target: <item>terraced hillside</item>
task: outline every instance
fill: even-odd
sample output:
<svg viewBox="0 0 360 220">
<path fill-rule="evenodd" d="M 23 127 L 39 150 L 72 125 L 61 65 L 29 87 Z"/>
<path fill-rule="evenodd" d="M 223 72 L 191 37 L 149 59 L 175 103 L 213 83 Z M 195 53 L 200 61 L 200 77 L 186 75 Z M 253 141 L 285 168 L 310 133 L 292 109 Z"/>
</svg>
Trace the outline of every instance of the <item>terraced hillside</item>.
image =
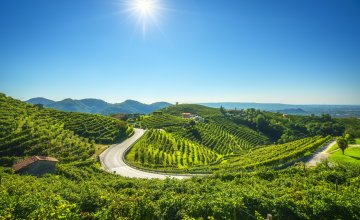
<svg viewBox="0 0 360 220">
<path fill-rule="evenodd" d="M 150 116 L 145 116 L 142 121 L 142 126 L 144 126 L 146 128 L 162 128 L 170 126 L 181 126 L 187 123 L 188 121 L 189 120 L 185 120 L 179 117 L 174 116 L 169 114 L 157 115 L 159 114 L 154 114 Z"/>
<path fill-rule="evenodd" d="M 241 151 L 241 155 L 230 154 L 226 155 L 218 153 L 213 149 L 209 149 L 203 145 L 193 142 L 188 139 L 173 135 L 162 130 L 149 130 L 142 139 L 133 146 L 131 150 L 126 156 L 126 160 L 136 167 L 142 167 L 165 171 L 184 172 L 188 171 L 195 172 L 209 172 L 222 170 L 231 171 L 238 171 L 239 169 L 252 170 L 256 168 L 269 167 L 278 167 L 293 163 L 299 158 L 306 157 L 331 140 L 331 136 L 323 137 L 319 136 L 306 138 L 284 144 L 269 145 L 263 146 L 253 149 L 245 150 Z"/>
<path fill-rule="evenodd" d="M 325 137 L 317 136 L 302 139 L 295 141 L 283 144 L 272 145 L 266 146 L 252 150 L 250 150 L 242 155 L 234 157 L 229 157 L 224 164 L 219 167 L 221 169 L 228 169 L 226 170 L 237 168 L 235 169 L 241 168 L 245 169 L 257 167 L 272 166 L 278 165 L 282 165 L 287 162 L 309 155 L 317 149 L 324 145 L 331 140 L 330 136 Z"/>
<path fill-rule="evenodd" d="M 73 113 L 67 113 L 55 110 L 47 109 L 32 105 L 7 97 L 3 94 L 0 94 L 0 163 L 4 165 L 12 165 L 13 161 L 25 156 L 38 155 L 42 155 L 55 156 L 63 162 L 69 161 L 82 160 L 90 157 L 94 152 L 94 143 L 109 143 L 126 137 L 133 131 L 124 123 L 108 117 L 87 114 Z"/>
<path fill-rule="evenodd" d="M 175 169 L 186 169 L 193 166 L 203 166 L 216 163 L 221 160 L 221 156 L 213 151 L 199 144 L 186 139 L 176 137 L 164 131 L 151 129 L 146 133 L 144 137 L 133 146 L 130 152 L 126 155 L 126 159 L 133 164 L 147 167 L 164 169 L 168 170 Z"/>
<path fill-rule="evenodd" d="M 162 130 L 153 130 L 143 137 L 130 151 L 127 157 L 129 161 L 137 166 L 159 169 L 171 168 L 177 170 L 205 171 L 214 170 L 251 169 L 255 167 L 272 166 L 280 165 L 312 153 L 327 142 L 330 138 L 325 131 L 319 135 L 305 131 L 306 127 L 312 130 L 316 128 L 322 129 L 326 126 L 339 126 L 333 121 L 325 117 L 308 117 L 284 118 L 282 115 L 252 110 L 246 111 L 235 111 L 229 112 L 224 109 L 215 109 L 203 106 L 186 104 L 173 106 L 161 110 L 163 114 L 158 114 L 145 117 L 141 122 L 143 126 Z M 296 134 L 288 142 L 276 144 L 270 140 L 268 136 L 263 133 L 260 125 L 264 116 L 276 126 L 284 130 L 289 134 Z M 189 155 L 183 148 L 184 143 L 189 146 L 200 146 L 207 151 L 192 150 L 193 155 Z M 191 113 L 194 118 L 184 119 L 180 116 L 185 112 Z M 201 121 L 195 121 L 196 115 L 206 119 Z M 209 155 L 218 155 L 211 160 L 205 158 Z M 295 124 L 291 120 L 297 123 L 303 122 L 302 126 Z M 258 119 L 253 124 L 252 119 Z M 195 147 L 187 147 L 191 149 L 198 149 Z M 309 124 L 304 123 L 309 120 Z"/>
<path fill-rule="evenodd" d="M 131 134 L 132 132 L 131 128 L 127 126 L 125 122 L 109 117 L 105 117 L 101 115 L 97 115 L 80 113 L 72 112 L 54 111 L 50 109 L 44 109 L 41 114 L 43 116 L 52 118 L 60 123 L 64 123 L 64 128 L 72 131 L 76 134 L 80 136 L 88 138 L 95 141 L 97 143 L 107 144 L 111 143 L 118 142 Z"/>
<path fill-rule="evenodd" d="M 195 125 L 188 127 L 171 127 L 166 130 L 171 132 L 181 137 L 184 137 L 197 142 L 223 155 L 237 154 L 244 150 L 253 148 L 262 144 L 267 143 L 266 138 L 260 135 L 255 132 L 243 127 L 235 127 L 232 129 L 223 125 L 219 124 L 211 123 L 199 123 Z"/>
<path fill-rule="evenodd" d="M 151 128 L 165 129 L 166 131 L 175 135 L 180 138 L 185 138 L 196 142 L 209 148 L 220 154 L 224 155 L 237 154 L 244 150 L 256 147 L 257 146 L 270 143 L 269 142 L 268 138 L 262 134 L 245 126 L 236 124 L 222 115 L 220 110 L 198 105 L 194 105 L 187 104 L 183 105 L 172 106 L 162 110 L 165 114 L 161 115 L 152 115 L 144 118 L 141 123 L 144 127 Z M 193 119 L 184 119 L 180 117 L 183 112 L 186 112 L 205 118 L 205 122 L 194 123 Z"/>
<path fill-rule="evenodd" d="M 227 110 L 223 109 L 224 115 L 227 119 L 232 121 L 236 124 L 245 126 L 263 134 L 272 142 L 280 143 L 284 143 L 300 139 L 302 138 L 320 135 L 325 136 L 329 135 L 334 136 L 339 136 L 343 134 L 346 128 L 337 120 L 326 114 L 318 116 L 313 115 L 311 116 L 306 116 L 290 115 L 278 113 L 262 111 L 254 109 Z"/>
</svg>

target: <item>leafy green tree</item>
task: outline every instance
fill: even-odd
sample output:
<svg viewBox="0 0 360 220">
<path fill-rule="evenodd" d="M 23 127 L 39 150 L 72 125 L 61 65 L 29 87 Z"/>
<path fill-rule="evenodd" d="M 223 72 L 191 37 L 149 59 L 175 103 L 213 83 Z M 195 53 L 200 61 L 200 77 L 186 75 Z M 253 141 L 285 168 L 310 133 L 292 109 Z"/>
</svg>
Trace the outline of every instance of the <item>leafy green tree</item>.
<svg viewBox="0 0 360 220">
<path fill-rule="evenodd" d="M 258 115 L 257 115 L 256 119 L 256 123 L 259 130 L 262 131 L 266 129 L 268 125 L 268 123 L 265 117 L 261 114 L 260 114 Z"/>
<path fill-rule="evenodd" d="M 342 151 L 343 156 L 344 154 L 345 149 L 348 147 L 348 142 L 346 138 L 342 137 L 338 137 L 337 140 L 336 140 L 339 147 Z"/>
<path fill-rule="evenodd" d="M 350 134 L 346 133 L 345 135 L 345 139 L 346 139 L 348 143 L 353 143 L 354 141 L 354 137 Z"/>
</svg>

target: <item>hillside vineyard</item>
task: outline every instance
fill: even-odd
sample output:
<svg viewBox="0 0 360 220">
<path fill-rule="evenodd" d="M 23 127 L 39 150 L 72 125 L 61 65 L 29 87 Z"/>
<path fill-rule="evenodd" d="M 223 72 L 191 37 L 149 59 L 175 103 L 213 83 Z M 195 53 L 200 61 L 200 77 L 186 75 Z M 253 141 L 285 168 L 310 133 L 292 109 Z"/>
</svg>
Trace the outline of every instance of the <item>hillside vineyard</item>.
<svg viewBox="0 0 360 220">
<path fill-rule="evenodd" d="M 224 169 L 228 171 L 243 169 L 251 169 L 269 166 L 281 166 L 285 163 L 290 164 L 295 162 L 300 158 L 305 157 L 326 144 L 331 140 L 332 129 L 324 130 L 323 126 L 334 127 L 340 131 L 342 126 L 330 118 L 325 117 L 298 117 L 284 118 L 282 114 L 257 111 L 251 109 L 246 111 L 235 111 L 227 112 L 223 109 L 217 109 L 196 105 L 179 105 L 166 108 L 148 116 L 142 116 L 137 120 L 137 124 L 148 129 L 144 137 L 131 148 L 126 157 L 129 163 L 138 168 L 154 169 L 158 171 L 205 173 Z M 202 117 L 203 121 L 193 121 L 197 117 Z M 186 111 L 187 119 L 181 115 Z M 279 143 L 270 145 L 272 141 Z M 285 139 L 289 140 L 284 144 Z"/>
<path fill-rule="evenodd" d="M 0 163 L 10 165 L 16 160 L 24 156 L 38 155 L 44 155 L 57 157 L 63 162 L 68 161 L 87 160 L 94 152 L 94 147 L 96 143 L 113 143 L 121 140 L 131 135 L 132 129 L 123 122 L 104 116 L 80 113 L 62 112 L 57 110 L 40 108 L 36 106 L 28 104 L 0 95 L 0 124 L 1 128 L 0 133 Z"/>
<path fill-rule="evenodd" d="M 168 219 L 263 219 L 270 213 L 274 219 L 360 219 L 360 165 L 323 161 L 313 168 L 306 166 L 301 160 L 333 140 L 337 136 L 347 132 L 355 134 L 359 125 L 357 119 L 337 120 L 326 115 L 306 117 L 279 114 L 251 109 L 234 111 L 210 108 L 197 105 L 180 105 L 167 107 L 153 114 L 138 117 L 129 121 L 132 125 L 114 118 L 91 114 L 59 111 L 25 103 L 0 94 L 0 219 Z M 192 173 L 194 177 L 183 180 L 169 179 L 164 180 L 150 179 L 127 178 L 106 172 L 94 156 L 98 145 L 119 143 L 134 134 L 133 126 L 146 128 L 146 132 L 130 149 L 125 157 L 129 165 L 145 172 Z M 55 174 L 46 174 L 41 177 L 14 173 L 11 167 L 15 162 L 36 155 L 56 157 L 59 161 Z M 181 113 L 190 113 L 193 118 L 183 118 Z M 195 122 L 195 116 L 202 119 Z"/>
</svg>

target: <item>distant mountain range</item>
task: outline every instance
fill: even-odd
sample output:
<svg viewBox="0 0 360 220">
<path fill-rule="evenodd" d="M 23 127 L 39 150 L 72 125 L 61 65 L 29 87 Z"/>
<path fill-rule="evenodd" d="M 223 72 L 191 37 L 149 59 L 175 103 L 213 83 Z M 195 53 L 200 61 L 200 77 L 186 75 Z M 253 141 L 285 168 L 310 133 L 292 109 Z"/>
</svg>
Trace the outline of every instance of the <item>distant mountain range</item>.
<svg viewBox="0 0 360 220">
<path fill-rule="evenodd" d="M 120 113 L 130 114 L 131 113 L 135 113 L 148 114 L 162 108 L 163 108 L 173 105 L 166 102 L 159 102 L 148 104 L 141 103 L 137 101 L 131 100 L 127 100 L 121 103 L 111 104 L 99 99 L 83 99 L 79 100 L 69 99 L 65 99 L 61 101 L 55 101 L 40 97 L 27 100 L 26 102 L 33 104 L 41 104 L 48 108 L 52 108 L 65 111 L 79 112 L 83 112 L 97 114 L 108 115 Z"/>
<path fill-rule="evenodd" d="M 284 114 L 305 115 L 316 114 L 314 115 L 329 114 L 335 117 L 360 117 L 360 105 L 298 105 L 275 103 L 253 103 L 231 102 L 220 102 L 218 103 L 201 103 L 201 104 L 209 107 L 220 108 L 221 106 L 227 109 L 247 109 L 251 108 L 258 109 L 266 111 L 279 112 Z"/>
<path fill-rule="evenodd" d="M 28 103 L 35 104 L 41 104 L 45 107 L 67 111 L 82 112 L 106 115 L 121 113 L 129 114 L 134 113 L 148 114 L 158 110 L 173 105 L 166 102 L 158 102 L 151 104 L 146 104 L 132 100 L 127 100 L 121 103 L 111 104 L 99 99 L 83 99 L 79 100 L 69 99 L 65 99 L 61 101 L 55 101 L 40 97 L 38 98 L 33 98 L 27 101 Z M 360 105 L 298 105 L 275 103 L 254 103 L 232 102 L 220 102 L 218 103 L 198 103 L 202 105 L 215 108 L 220 108 L 221 106 L 227 109 L 247 109 L 252 108 L 266 111 L 279 112 L 284 114 L 305 115 L 316 114 L 314 115 L 329 114 L 335 117 L 356 117 L 360 118 Z"/>
</svg>

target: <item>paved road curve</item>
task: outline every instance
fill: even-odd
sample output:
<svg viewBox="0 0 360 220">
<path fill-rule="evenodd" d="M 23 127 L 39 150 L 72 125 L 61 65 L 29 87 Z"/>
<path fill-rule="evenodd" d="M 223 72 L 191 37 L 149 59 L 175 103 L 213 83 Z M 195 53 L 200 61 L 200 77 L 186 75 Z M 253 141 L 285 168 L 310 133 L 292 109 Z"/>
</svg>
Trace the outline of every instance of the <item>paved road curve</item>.
<svg viewBox="0 0 360 220">
<path fill-rule="evenodd" d="M 100 155 L 100 160 L 103 168 L 109 172 L 126 177 L 145 178 L 152 179 L 150 178 L 165 179 L 168 177 L 173 178 L 182 179 L 191 177 L 191 175 L 172 175 L 174 174 L 169 175 L 156 173 L 147 172 L 135 169 L 127 165 L 124 161 L 124 154 L 128 148 L 130 148 L 146 131 L 142 129 L 136 129 L 135 127 L 133 136 L 127 139 L 121 143 L 113 145 L 105 151 Z"/>
<path fill-rule="evenodd" d="M 113 145 L 105 151 L 100 155 L 100 160 L 103 167 L 106 171 L 120 175 L 125 177 L 136 178 L 145 178 L 150 179 L 154 178 L 161 179 L 172 178 L 183 179 L 188 178 L 195 175 L 187 175 L 165 174 L 149 172 L 138 170 L 129 166 L 124 162 L 124 158 L 126 150 L 132 146 L 136 141 L 144 135 L 145 130 L 141 129 L 134 129 L 134 135 L 121 143 Z M 306 162 L 308 166 L 314 166 L 330 155 L 327 151 L 337 142 L 335 140 L 327 145 L 321 148 L 310 157 Z"/>
<path fill-rule="evenodd" d="M 332 146 L 336 144 L 336 141 L 333 141 L 321 148 L 310 157 L 306 162 L 307 165 L 310 166 L 314 166 L 319 163 L 321 162 L 321 160 L 325 159 L 331 154 L 327 152 Z"/>
</svg>

